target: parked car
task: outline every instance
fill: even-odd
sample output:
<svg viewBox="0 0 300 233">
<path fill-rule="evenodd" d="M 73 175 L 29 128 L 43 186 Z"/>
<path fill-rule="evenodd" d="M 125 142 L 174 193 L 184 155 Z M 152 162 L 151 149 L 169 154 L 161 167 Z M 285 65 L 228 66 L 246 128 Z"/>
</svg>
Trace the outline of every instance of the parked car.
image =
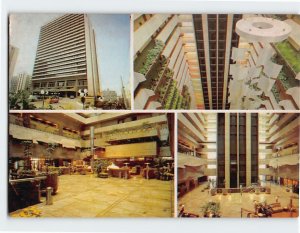
<svg viewBox="0 0 300 233">
<path fill-rule="evenodd" d="M 57 103 L 59 102 L 59 98 L 57 97 L 51 97 L 49 104 L 50 102 L 50 104 Z"/>
</svg>

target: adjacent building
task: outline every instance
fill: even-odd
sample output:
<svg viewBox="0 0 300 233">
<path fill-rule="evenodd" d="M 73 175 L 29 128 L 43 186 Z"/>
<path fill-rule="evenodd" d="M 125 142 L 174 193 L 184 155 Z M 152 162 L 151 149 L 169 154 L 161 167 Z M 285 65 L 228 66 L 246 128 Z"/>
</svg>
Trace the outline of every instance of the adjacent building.
<svg viewBox="0 0 300 233">
<path fill-rule="evenodd" d="M 26 73 L 19 73 L 17 76 L 13 76 L 13 77 L 10 83 L 10 92 L 15 93 L 22 90 L 26 90 L 30 92 L 31 92 L 31 76 Z"/>
<path fill-rule="evenodd" d="M 88 96 L 96 96 L 100 95 L 101 90 L 99 82 L 98 59 L 95 38 L 95 34 L 91 24 L 89 18 L 86 14 L 66 14 L 52 21 L 41 27 L 36 55 L 32 77 L 33 93 L 38 94 L 42 89 L 58 93 L 62 96 L 77 96 L 79 90 L 88 89 Z"/>
<path fill-rule="evenodd" d="M 117 100 L 117 95 L 116 91 L 108 89 L 104 90 L 103 89 L 102 93 L 104 100 L 105 100 L 113 102 Z"/>
<path fill-rule="evenodd" d="M 9 60 L 8 58 L 9 62 L 9 81 L 11 81 L 13 76 L 14 70 L 16 63 L 19 51 L 20 50 L 16 47 L 11 45 L 9 45 Z"/>
</svg>

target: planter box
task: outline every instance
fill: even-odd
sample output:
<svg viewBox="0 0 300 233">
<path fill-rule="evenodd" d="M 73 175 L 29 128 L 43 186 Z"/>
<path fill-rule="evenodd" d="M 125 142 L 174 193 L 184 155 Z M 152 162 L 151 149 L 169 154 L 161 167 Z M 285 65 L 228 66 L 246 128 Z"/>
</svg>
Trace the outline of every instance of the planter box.
<svg viewBox="0 0 300 233">
<path fill-rule="evenodd" d="M 41 190 L 42 192 L 46 192 L 46 188 L 48 187 L 52 187 L 53 189 L 53 190 L 52 194 L 56 194 L 58 187 L 58 173 L 49 173 L 45 175 L 47 176 L 46 180 L 41 181 Z"/>
</svg>

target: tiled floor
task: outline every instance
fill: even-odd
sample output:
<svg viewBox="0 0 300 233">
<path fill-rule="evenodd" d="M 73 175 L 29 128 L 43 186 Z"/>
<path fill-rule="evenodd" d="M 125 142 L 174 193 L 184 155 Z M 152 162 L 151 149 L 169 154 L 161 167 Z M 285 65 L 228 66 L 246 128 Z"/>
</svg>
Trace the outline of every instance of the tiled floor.
<svg viewBox="0 0 300 233">
<path fill-rule="evenodd" d="M 42 196 L 42 203 L 35 205 L 36 208 L 41 211 L 41 217 L 173 217 L 173 181 L 163 181 L 154 179 L 148 180 L 141 177 L 134 177 L 128 180 L 116 178 L 111 178 L 105 179 L 97 178 L 93 175 L 63 175 L 59 177 L 59 186 L 57 194 L 53 196 L 53 205 L 45 205 L 45 198 Z"/>
<path fill-rule="evenodd" d="M 271 185 L 271 194 L 262 194 L 246 193 L 242 194 L 238 193 L 227 195 L 218 194 L 212 197 L 208 192 L 208 190 L 202 191 L 208 184 L 202 184 L 193 190 L 182 197 L 178 201 L 178 205 L 184 204 L 186 212 L 197 214 L 202 217 L 201 208 L 205 203 L 209 201 L 213 201 L 220 202 L 221 214 L 222 217 L 241 217 L 241 208 L 244 208 L 248 210 L 254 210 L 254 200 L 261 202 L 265 201 L 270 204 L 276 202 L 276 196 L 280 197 L 278 200 L 283 207 L 288 206 L 291 196 L 296 197 L 292 199 L 293 201 L 293 206 L 297 207 L 299 214 L 299 195 L 287 192 L 285 188 L 275 185 Z"/>
</svg>

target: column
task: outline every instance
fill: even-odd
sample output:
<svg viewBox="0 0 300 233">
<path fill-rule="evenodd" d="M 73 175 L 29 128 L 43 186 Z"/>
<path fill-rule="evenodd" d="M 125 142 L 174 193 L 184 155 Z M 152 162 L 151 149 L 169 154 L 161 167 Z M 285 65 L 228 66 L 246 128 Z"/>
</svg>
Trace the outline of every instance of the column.
<svg viewBox="0 0 300 233">
<path fill-rule="evenodd" d="M 251 113 L 246 113 L 246 186 L 250 186 L 251 184 Z"/>
<path fill-rule="evenodd" d="M 230 188 L 230 113 L 226 113 L 224 114 L 225 116 L 225 188 Z"/>
</svg>

